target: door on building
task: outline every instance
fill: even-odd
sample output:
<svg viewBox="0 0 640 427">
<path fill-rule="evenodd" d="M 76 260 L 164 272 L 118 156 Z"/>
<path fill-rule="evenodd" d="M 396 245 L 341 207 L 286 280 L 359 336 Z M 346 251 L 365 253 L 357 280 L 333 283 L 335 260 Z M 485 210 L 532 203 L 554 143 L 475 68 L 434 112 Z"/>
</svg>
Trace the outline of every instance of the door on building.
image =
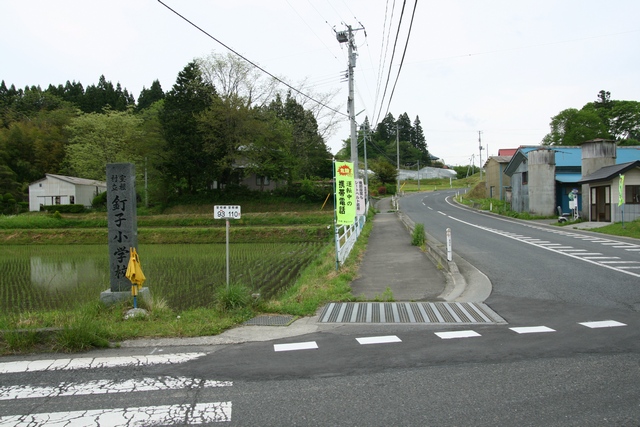
<svg viewBox="0 0 640 427">
<path fill-rule="evenodd" d="M 591 187 L 591 221 L 606 222 L 611 222 L 611 195 L 610 186 Z"/>
</svg>

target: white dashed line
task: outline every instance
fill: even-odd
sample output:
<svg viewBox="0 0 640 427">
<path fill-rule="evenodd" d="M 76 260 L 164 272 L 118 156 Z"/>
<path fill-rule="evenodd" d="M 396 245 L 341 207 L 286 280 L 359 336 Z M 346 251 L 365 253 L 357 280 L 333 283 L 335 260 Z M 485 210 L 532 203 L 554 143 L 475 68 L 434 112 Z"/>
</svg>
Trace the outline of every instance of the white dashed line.
<svg viewBox="0 0 640 427">
<path fill-rule="evenodd" d="M 616 327 L 627 326 L 626 324 L 612 320 L 608 320 L 606 321 L 602 321 L 584 322 L 578 323 L 581 325 L 585 326 L 589 328 L 605 328 Z"/>
<path fill-rule="evenodd" d="M 442 332 L 434 333 L 442 339 L 452 339 L 463 338 L 478 337 L 482 335 L 472 330 L 466 330 L 464 331 Z"/>
<path fill-rule="evenodd" d="M 394 335 L 392 336 L 386 336 L 370 337 L 356 338 L 357 341 L 362 345 L 375 344 L 379 344 L 392 343 L 403 342 L 400 338 Z"/>
<path fill-rule="evenodd" d="M 274 344 L 274 351 L 278 352 L 287 351 L 307 350 L 312 349 L 318 349 L 317 343 L 314 341 L 310 342 L 295 343 L 287 344 Z"/>
<path fill-rule="evenodd" d="M 545 326 L 536 326 L 532 327 L 518 327 L 508 328 L 515 332 L 519 334 L 538 333 L 555 332 L 555 330 Z"/>
</svg>

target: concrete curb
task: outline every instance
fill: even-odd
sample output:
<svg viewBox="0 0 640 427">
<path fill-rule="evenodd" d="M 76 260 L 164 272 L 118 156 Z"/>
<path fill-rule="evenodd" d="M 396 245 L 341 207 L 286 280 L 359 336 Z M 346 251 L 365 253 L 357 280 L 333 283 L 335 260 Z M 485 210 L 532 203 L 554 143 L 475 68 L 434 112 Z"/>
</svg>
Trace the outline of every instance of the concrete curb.
<svg viewBox="0 0 640 427">
<path fill-rule="evenodd" d="M 468 286 L 464 277 L 460 272 L 455 261 L 448 261 L 445 252 L 441 249 L 443 245 L 425 231 L 425 245 L 426 249 L 425 253 L 434 264 L 445 271 L 447 275 L 447 285 L 439 297 L 444 300 L 449 302 L 453 301 L 461 295 Z M 415 226 L 415 222 L 401 211 L 397 211 L 398 216 L 412 235 Z"/>
<path fill-rule="evenodd" d="M 478 270 L 465 260 L 454 253 L 452 262 L 447 260 L 445 246 L 432 236 L 425 229 L 426 247 L 426 254 L 437 266 L 443 268 L 447 273 L 448 283 L 445 289 L 439 297 L 448 302 L 483 302 L 488 298 L 492 290 L 492 285 L 488 277 Z M 412 234 L 415 227 L 414 221 L 400 211 L 396 211 L 400 219 L 404 224 Z M 473 280 L 468 281 L 467 277 Z"/>
</svg>

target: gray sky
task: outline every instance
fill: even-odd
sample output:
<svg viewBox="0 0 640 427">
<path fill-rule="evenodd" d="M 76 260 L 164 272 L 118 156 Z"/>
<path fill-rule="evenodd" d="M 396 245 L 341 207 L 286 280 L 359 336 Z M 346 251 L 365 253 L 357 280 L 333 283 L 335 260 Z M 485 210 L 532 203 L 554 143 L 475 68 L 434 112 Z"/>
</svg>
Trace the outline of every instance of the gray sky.
<svg viewBox="0 0 640 427">
<path fill-rule="evenodd" d="M 382 100 L 402 5 L 400 0 L 163 0 L 166 4 L 221 41 L 276 76 L 283 77 L 294 86 L 305 80 L 314 92 L 339 91 L 331 105 L 346 114 L 347 84 L 342 77 L 347 67 L 346 46 L 338 43 L 333 29 L 342 30 L 346 24 L 367 29 L 356 33 L 358 52 L 355 102 L 359 120 L 379 121 L 387 111 L 396 117 L 405 111 L 413 121 L 419 115 L 430 152 L 452 165 L 468 165 L 473 154 L 478 165 L 478 131 L 482 131 L 483 161 L 499 149 L 538 144 L 549 130 L 550 118 L 566 108 L 580 108 L 586 103 L 595 100 L 600 89 L 610 91 L 612 99 L 640 101 L 640 32 L 638 28 L 639 0 L 447 0 L 418 2 L 406 56 L 390 105 L 389 98 L 404 48 L 415 0 L 407 0 L 386 95 Z M 157 78 L 166 92 L 175 82 L 178 73 L 189 61 L 215 52 L 226 55 L 226 49 L 175 15 L 157 0 L 1 0 L 3 21 L 0 31 L 0 80 L 19 87 L 80 81 L 85 87 L 97 83 L 100 74 L 126 88 L 136 97 Z M 334 154 L 350 134 L 346 120 L 327 142 Z"/>
</svg>

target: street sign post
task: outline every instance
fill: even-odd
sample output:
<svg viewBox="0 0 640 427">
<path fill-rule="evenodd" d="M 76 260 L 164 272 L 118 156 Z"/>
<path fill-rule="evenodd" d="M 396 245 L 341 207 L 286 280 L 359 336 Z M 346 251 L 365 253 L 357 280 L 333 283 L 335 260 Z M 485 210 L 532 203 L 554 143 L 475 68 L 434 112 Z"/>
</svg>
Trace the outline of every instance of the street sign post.
<svg viewBox="0 0 640 427">
<path fill-rule="evenodd" d="M 229 219 L 241 219 L 241 207 L 238 205 L 215 205 L 214 208 L 214 219 L 226 219 L 226 276 L 227 290 L 229 290 L 229 283 L 230 279 L 229 268 L 229 230 L 230 226 Z"/>
</svg>

